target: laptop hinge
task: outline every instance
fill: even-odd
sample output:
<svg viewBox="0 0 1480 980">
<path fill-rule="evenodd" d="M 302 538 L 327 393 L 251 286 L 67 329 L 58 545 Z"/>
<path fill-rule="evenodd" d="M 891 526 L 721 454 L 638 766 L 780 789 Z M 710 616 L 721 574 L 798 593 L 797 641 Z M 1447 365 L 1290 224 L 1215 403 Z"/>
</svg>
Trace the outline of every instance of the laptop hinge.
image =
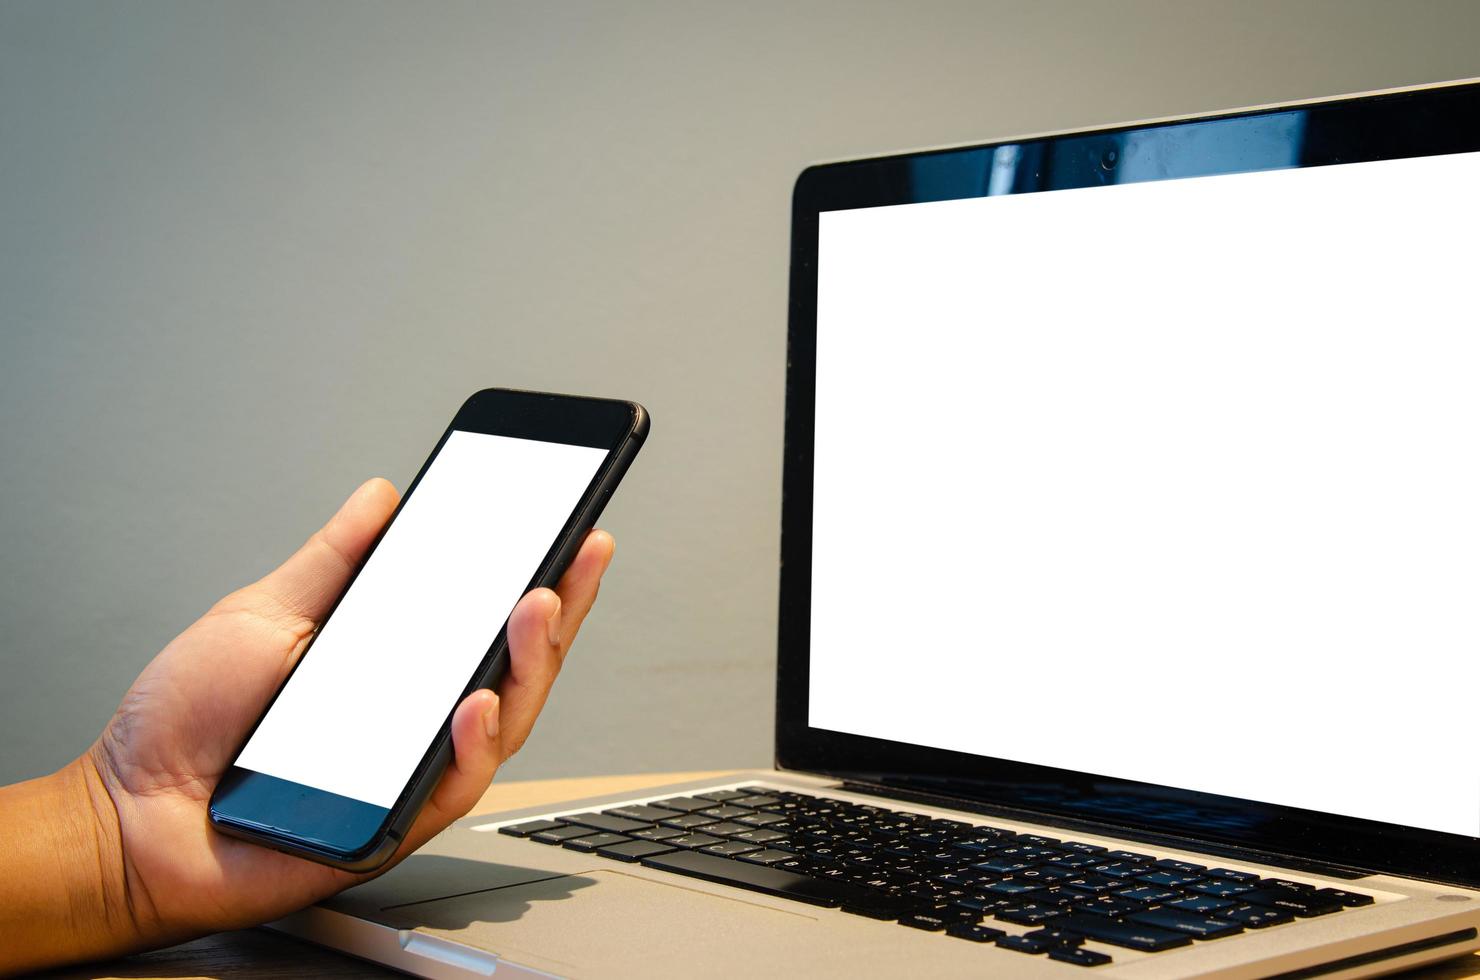
<svg viewBox="0 0 1480 980">
<path fill-rule="evenodd" d="M 1156 844 L 1341 879 L 1358 879 L 1378 872 L 1334 865 L 1296 856 L 1162 832 L 1017 807 L 1011 807 L 884 783 L 876 783 L 846 778 L 842 784 L 844 788 L 862 793 L 946 808 L 1011 818 L 1147 844 Z"/>
</svg>

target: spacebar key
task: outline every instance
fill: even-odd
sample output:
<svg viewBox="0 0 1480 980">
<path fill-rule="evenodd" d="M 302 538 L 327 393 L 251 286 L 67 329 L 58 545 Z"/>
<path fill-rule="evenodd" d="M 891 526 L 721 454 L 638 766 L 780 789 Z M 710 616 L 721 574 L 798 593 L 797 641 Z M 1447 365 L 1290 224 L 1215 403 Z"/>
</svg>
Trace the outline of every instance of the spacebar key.
<svg viewBox="0 0 1480 980">
<path fill-rule="evenodd" d="M 826 907 L 836 907 L 856 898 L 866 898 L 872 895 L 868 890 L 841 882 L 813 878 L 777 868 L 744 863 L 691 851 L 676 851 L 642 859 L 643 866 Z"/>
<path fill-rule="evenodd" d="M 1191 941 L 1190 935 L 1135 922 L 1118 922 L 1103 916 L 1087 913 L 1073 913 L 1052 922 L 1053 927 L 1079 933 L 1091 939 L 1123 947 L 1149 952 L 1189 945 Z"/>
</svg>

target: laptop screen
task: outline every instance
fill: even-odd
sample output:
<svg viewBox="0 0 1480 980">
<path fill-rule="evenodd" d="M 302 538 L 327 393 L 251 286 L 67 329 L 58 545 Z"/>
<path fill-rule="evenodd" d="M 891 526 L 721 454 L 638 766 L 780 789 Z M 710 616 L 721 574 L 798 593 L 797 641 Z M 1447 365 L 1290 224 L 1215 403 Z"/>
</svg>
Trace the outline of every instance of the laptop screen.
<svg viewBox="0 0 1480 980">
<path fill-rule="evenodd" d="M 1007 194 L 1035 162 L 1018 146 L 989 148 L 976 196 L 818 213 L 808 726 L 825 730 L 1460 835 L 1480 836 L 1480 777 L 1473 717 L 1480 676 L 1480 323 L 1475 297 L 1475 229 L 1480 226 L 1480 152 L 1298 168 L 1299 132 L 1285 132 L 1244 172 L 1161 180 L 1156 157 L 1124 138 L 1099 161 L 1115 184 Z M 1266 124 L 1276 135 L 1302 123 L 1294 113 Z"/>
</svg>

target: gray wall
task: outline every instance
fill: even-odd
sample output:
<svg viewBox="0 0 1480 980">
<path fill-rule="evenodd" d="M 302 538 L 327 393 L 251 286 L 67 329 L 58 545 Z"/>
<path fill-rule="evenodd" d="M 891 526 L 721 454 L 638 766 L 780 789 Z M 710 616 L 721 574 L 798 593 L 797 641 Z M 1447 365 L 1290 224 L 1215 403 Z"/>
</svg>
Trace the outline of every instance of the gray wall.
<svg viewBox="0 0 1480 980">
<path fill-rule="evenodd" d="M 654 414 L 653 438 L 605 521 L 621 544 L 600 604 L 530 746 L 507 773 L 528 776 L 764 764 L 769 758 L 790 180 L 810 160 L 1480 75 L 1480 4 L 1469 2 L 1121 2 L 476 4 L 79 3 L 7 1 L 0 9 L 0 782 L 45 772 L 82 751 L 152 653 L 219 596 L 275 565 L 369 474 L 405 483 L 464 394 L 487 384 L 608 394 L 643 400 Z"/>
</svg>

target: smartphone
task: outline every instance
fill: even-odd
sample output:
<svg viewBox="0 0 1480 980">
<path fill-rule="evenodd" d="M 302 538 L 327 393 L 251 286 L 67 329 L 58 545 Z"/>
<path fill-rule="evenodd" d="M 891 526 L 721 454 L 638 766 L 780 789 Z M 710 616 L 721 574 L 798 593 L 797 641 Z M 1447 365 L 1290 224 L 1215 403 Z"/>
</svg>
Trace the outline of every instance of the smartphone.
<svg viewBox="0 0 1480 980">
<path fill-rule="evenodd" d="M 647 437 L 648 412 L 633 402 L 487 388 L 466 400 L 409 487 L 386 527 L 248 737 L 210 799 L 209 820 L 225 834 L 347 870 L 372 871 L 391 857 L 451 759 L 450 723 L 453 710 L 469 692 L 495 686 L 508 664 L 505 623 L 515 604 L 529 589 L 556 584 Z"/>
</svg>

